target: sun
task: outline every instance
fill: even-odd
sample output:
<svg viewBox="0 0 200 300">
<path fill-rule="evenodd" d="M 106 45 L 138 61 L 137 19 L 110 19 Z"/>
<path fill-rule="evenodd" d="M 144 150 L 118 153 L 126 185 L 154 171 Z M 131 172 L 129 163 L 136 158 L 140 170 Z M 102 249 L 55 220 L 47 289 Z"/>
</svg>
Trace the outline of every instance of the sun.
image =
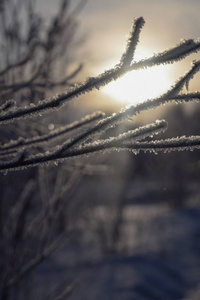
<svg viewBox="0 0 200 300">
<path fill-rule="evenodd" d="M 160 65 L 162 66 L 155 66 L 147 69 L 141 70 L 133 71 L 125 75 L 121 78 L 115 81 L 110 83 L 103 88 L 103 92 L 108 95 L 124 104 L 136 104 L 145 100 L 154 98 L 162 94 L 168 90 L 172 83 L 171 74 L 171 66 L 166 66 Z M 151 51 L 143 50 L 143 54 L 145 51 L 145 54 L 149 53 L 149 55 L 144 55 L 147 57 L 152 55 Z"/>
</svg>

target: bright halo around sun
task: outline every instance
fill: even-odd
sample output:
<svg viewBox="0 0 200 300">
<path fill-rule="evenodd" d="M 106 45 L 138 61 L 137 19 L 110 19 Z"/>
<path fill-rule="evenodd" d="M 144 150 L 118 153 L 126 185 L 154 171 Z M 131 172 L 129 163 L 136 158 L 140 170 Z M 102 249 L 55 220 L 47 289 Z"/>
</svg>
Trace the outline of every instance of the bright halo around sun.
<svg viewBox="0 0 200 300">
<path fill-rule="evenodd" d="M 172 84 L 170 68 L 172 66 L 168 66 L 160 65 L 162 66 L 157 66 L 130 72 L 125 75 L 121 78 L 115 81 L 110 83 L 102 89 L 104 93 L 108 94 L 108 95 L 124 104 L 136 104 L 145 100 L 150 99 L 157 97 L 167 91 Z M 152 55 L 152 53 L 144 56 L 147 57 Z"/>
</svg>

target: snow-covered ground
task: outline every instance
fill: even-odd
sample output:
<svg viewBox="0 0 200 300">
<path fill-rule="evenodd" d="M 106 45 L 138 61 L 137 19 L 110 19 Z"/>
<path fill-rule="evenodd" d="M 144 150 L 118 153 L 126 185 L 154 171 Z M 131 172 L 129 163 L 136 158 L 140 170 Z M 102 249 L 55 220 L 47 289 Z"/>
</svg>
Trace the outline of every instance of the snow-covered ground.
<svg viewBox="0 0 200 300">
<path fill-rule="evenodd" d="M 40 283 L 43 287 L 49 286 L 49 293 L 51 291 L 52 281 L 55 285 L 65 281 L 65 286 L 75 280 L 76 286 L 69 299 L 76 300 L 100 300 L 104 299 L 125 300 L 131 299 L 142 300 L 158 300 L 200 299 L 200 289 L 198 285 L 200 282 L 200 207 L 197 205 L 192 205 L 186 208 L 175 210 L 170 210 L 166 204 L 148 204 L 144 205 L 130 205 L 125 207 L 120 243 L 124 246 L 119 254 L 107 256 L 99 254 L 98 245 L 90 240 L 80 243 L 80 241 L 76 240 L 67 243 L 47 261 L 42 264 L 37 270 L 36 283 Z M 40 294 L 37 299 L 42 298 L 41 289 Z"/>
</svg>

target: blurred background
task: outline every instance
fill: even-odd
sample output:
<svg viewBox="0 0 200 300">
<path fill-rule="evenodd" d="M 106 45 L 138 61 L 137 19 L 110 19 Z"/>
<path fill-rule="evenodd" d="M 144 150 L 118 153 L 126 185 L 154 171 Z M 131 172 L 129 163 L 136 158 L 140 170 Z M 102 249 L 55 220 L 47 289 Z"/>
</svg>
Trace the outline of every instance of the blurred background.
<svg viewBox="0 0 200 300">
<path fill-rule="evenodd" d="M 154 154 L 150 153 L 108 152 L 70 160 L 56 166 L 40 167 L 0 174 L 0 274 L 1 280 L 0 299 L 138 299 L 200 299 L 200 205 L 199 200 L 200 152 L 189 151 Z M 148 57 L 177 45 L 183 39 L 198 39 L 200 35 L 199 1 L 117 0 L 59 1 L 47 0 L 0 0 L 0 106 L 8 99 L 15 99 L 18 105 L 24 106 L 63 91 L 90 76 L 94 77 L 117 64 L 124 50 L 133 19 L 143 15 L 145 23 L 135 55 L 135 61 Z M 198 52 L 177 63 L 131 72 L 115 82 L 71 101 L 60 110 L 36 117 L 0 126 L 0 143 L 4 144 L 11 140 L 45 134 L 75 121 L 97 110 L 101 110 L 108 115 L 123 108 L 160 95 L 169 89 L 180 76 L 190 69 L 192 61 L 200 59 Z M 184 135 L 200 135 L 199 119 L 200 107 L 196 102 L 182 105 L 172 104 L 142 113 L 130 121 L 107 132 L 105 136 L 112 135 L 164 118 L 169 124 L 168 130 L 157 138 L 174 137 Z M 36 145 L 31 149 L 32 153 L 54 149 L 60 139 L 44 145 Z M 189 91 L 199 90 L 200 74 L 196 74 L 189 86 Z M 64 135 L 64 141 L 76 132 Z M 0 153 L 1 160 L 5 159 L 5 153 Z"/>
</svg>

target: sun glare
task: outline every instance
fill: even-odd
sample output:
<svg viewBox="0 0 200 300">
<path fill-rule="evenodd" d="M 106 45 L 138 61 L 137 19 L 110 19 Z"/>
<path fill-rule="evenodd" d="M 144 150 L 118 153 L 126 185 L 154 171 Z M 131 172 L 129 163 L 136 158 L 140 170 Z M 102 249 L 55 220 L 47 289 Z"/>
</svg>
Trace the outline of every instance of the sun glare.
<svg viewBox="0 0 200 300">
<path fill-rule="evenodd" d="M 113 98 L 125 104 L 134 104 L 138 103 L 147 99 L 155 98 L 163 93 L 168 90 L 172 83 L 172 81 L 170 78 L 170 66 L 165 66 L 161 65 L 163 66 L 158 66 L 152 67 L 148 69 L 133 71 L 125 75 L 121 78 L 109 84 L 103 88 L 103 92 L 107 94 Z M 152 53 L 149 55 L 145 55 L 145 57 L 152 55 Z M 145 54 L 148 52 L 145 50 Z"/>
</svg>

